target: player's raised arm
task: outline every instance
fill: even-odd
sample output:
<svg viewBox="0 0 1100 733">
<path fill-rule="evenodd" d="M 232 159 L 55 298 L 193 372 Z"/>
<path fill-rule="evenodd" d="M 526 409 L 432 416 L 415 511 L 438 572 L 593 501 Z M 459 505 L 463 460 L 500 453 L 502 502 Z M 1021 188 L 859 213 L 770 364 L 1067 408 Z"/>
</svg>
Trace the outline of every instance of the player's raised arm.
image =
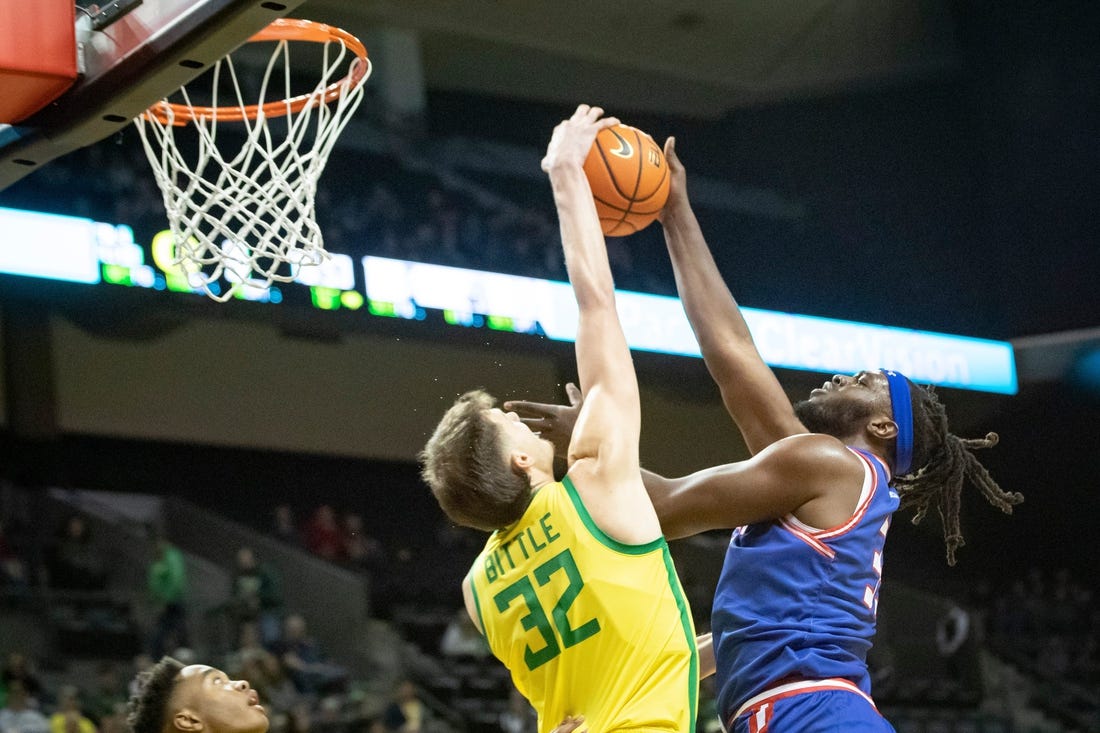
<svg viewBox="0 0 1100 733">
<path fill-rule="evenodd" d="M 674 138 L 669 138 L 664 146 L 671 177 L 669 199 L 660 217 L 675 275 L 678 293 L 697 339 L 709 371 L 720 389 L 725 406 L 739 427 L 750 451 L 754 454 L 778 439 L 806 431 L 793 412 L 791 404 L 772 371 L 761 358 L 737 304 L 722 278 L 693 212 L 687 194 L 685 169 L 676 154 Z"/>
<path fill-rule="evenodd" d="M 581 105 L 570 119 L 563 121 L 555 130 L 542 165 L 549 176 L 558 213 L 566 266 L 579 308 L 576 354 L 579 378 L 586 400 L 574 428 L 567 457 L 572 475 L 574 467 L 591 479 L 577 484 L 590 512 L 604 531 L 624 542 L 646 542 L 659 535 L 659 527 L 639 477 L 638 445 L 640 432 L 640 410 L 638 388 L 631 357 L 617 314 L 613 283 L 605 243 L 583 164 L 599 130 L 618 124 L 614 118 L 601 118 L 602 109 Z"/>
</svg>

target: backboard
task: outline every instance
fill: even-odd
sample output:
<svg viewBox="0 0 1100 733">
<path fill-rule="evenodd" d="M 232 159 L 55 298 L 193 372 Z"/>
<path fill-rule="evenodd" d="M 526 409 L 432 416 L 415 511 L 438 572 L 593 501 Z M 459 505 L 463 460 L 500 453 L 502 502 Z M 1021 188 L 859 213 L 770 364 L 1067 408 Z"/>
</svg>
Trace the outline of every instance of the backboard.
<svg viewBox="0 0 1100 733">
<path fill-rule="evenodd" d="M 0 191 L 57 157 L 103 139 L 125 127 L 151 104 L 173 93 L 276 19 L 290 13 L 305 0 L 149 0 L 126 3 L 134 8 L 113 18 L 112 14 L 123 2 L 104 2 L 104 8 L 93 23 L 93 11 L 76 13 L 77 69 L 80 76 L 72 86 L 43 109 L 14 125 L 0 124 Z"/>
</svg>

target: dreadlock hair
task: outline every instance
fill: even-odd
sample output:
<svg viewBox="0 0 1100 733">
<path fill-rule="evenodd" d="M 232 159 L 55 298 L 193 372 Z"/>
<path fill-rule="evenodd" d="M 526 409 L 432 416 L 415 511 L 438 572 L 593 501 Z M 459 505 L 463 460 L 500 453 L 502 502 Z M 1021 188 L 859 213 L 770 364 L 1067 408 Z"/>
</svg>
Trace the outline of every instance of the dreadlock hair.
<svg viewBox="0 0 1100 733">
<path fill-rule="evenodd" d="M 490 532 L 506 527 L 521 518 L 530 502 L 532 489 L 530 481 L 526 474 L 512 467 L 498 442 L 500 430 L 483 414 L 494 406 L 495 399 L 482 390 L 472 390 L 462 395 L 446 413 L 421 453 L 422 477 L 431 489 L 442 509 L 454 523 Z"/>
<path fill-rule="evenodd" d="M 137 678 L 137 690 L 129 700 L 127 721 L 133 733 L 161 733 L 166 721 L 168 704 L 180 672 L 185 665 L 171 657 L 165 656 L 149 669 L 139 674 Z"/>
<path fill-rule="evenodd" d="M 935 506 L 943 525 L 947 565 L 956 565 L 955 550 L 965 544 L 959 522 L 961 492 L 964 481 L 974 484 L 990 504 L 1008 514 L 1025 499 L 1021 493 L 1003 491 L 973 454 L 972 450 L 994 447 L 1000 438 L 993 431 L 980 439 L 963 439 L 949 432 L 946 411 L 931 387 L 924 388 L 908 382 L 912 404 L 914 437 L 912 471 L 895 478 L 894 484 L 900 496 L 900 509 L 915 508 L 912 524 L 918 524 L 925 518 L 930 507 Z"/>
</svg>

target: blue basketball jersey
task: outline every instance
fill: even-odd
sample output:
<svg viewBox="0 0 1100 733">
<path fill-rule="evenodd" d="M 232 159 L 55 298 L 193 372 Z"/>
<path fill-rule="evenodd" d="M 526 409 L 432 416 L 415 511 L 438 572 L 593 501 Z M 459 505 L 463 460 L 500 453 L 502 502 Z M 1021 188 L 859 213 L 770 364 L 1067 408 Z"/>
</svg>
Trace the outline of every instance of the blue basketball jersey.
<svg viewBox="0 0 1100 733">
<path fill-rule="evenodd" d="M 881 460 L 864 451 L 850 448 L 865 464 L 865 480 L 855 514 L 843 525 L 826 529 L 811 528 L 790 515 L 780 519 L 741 527 L 733 532 L 714 599 L 711 619 L 717 667 L 718 710 L 724 722 L 747 701 L 785 680 L 843 678 L 851 681 L 869 696 L 870 682 L 865 660 L 874 634 L 884 544 L 892 515 L 899 505 L 899 495 L 889 485 L 889 476 Z"/>
</svg>

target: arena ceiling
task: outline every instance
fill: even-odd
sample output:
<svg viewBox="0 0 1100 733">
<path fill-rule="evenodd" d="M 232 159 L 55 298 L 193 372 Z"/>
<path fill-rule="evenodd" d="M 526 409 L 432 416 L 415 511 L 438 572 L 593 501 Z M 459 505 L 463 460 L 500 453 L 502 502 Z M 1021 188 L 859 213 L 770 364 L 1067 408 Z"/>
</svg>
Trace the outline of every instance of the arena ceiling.
<svg viewBox="0 0 1100 733">
<path fill-rule="evenodd" d="M 718 116 L 730 109 L 894 83 L 948 73 L 958 63 L 953 17 L 947 0 L 562 0 L 553 3 L 511 0 L 308 0 L 295 15 L 338 25 L 369 39 L 385 28 L 413 31 L 420 44 L 426 86 L 430 89 L 482 93 L 516 99 L 573 104 L 583 98 L 601 99 L 605 106 L 704 117 Z"/>
<path fill-rule="evenodd" d="M 735 184 L 755 195 L 761 192 L 816 214 L 808 219 L 837 231 L 873 255 L 880 239 L 910 243 L 892 254 L 901 272 L 925 272 L 923 295 L 909 312 L 890 312 L 897 322 L 1008 338 L 1081 329 L 1093 335 L 1100 312 L 1100 289 L 1089 284 L 1100 263 L 1094 202 L 1100 184 L 1095 122 L 1100 96 L 1094 83 L 1100 64 L 1100 6 L 1091 0 L 1053 4 L 1036 0 L 1014 3 L 921 0 L 307 0 L 294 15 L 339 25 L 362 37 L 375 51 L 379 75 L 387 58 L 387 31 L 418 51 L 426 91 L 469 93 L 568 107 L 592 100 L 622 116 L 696 118 L 704 125 L 752 142 L 752 153 L 728 153 L 721 162 L 737 168 Z M 833 273 L 841 293 L 867 291 L 857 276 Z M 942 222 L 953 234 L 937 236 L 925 224 Z"/>
</svg>

